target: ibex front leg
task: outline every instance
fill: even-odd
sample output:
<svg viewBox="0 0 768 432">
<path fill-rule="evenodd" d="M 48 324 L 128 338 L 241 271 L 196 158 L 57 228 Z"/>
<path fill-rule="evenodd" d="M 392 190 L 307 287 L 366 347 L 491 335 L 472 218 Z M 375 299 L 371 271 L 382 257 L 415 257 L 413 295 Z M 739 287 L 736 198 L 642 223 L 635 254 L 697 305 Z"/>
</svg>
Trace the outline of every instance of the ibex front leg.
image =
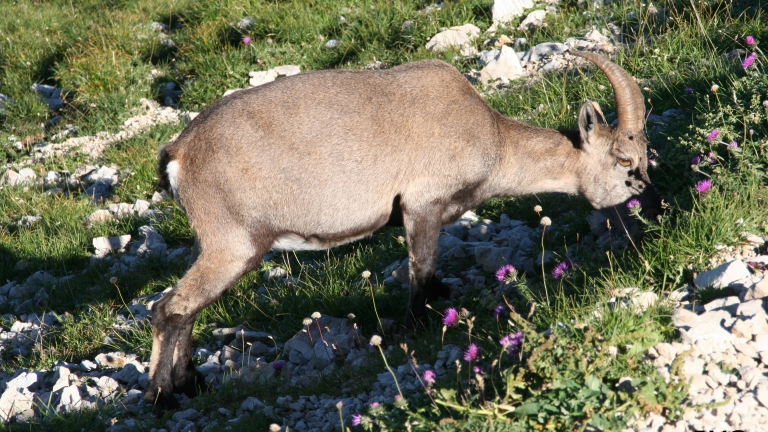
<svg viewBox="0 0 768 432">
<path fill-rule="evenodd" d="M 448 297 L 450 293 L 449 288 L 437 280 L 434 275 L 438 259 L 437 240 L 441 226 L 440 219 L 440 209 L 436 208 L 412 209 L 404 208 L 403 213 L 404 224 L 408 245 L 410 262 L 409 266 L 410 298 L 408 311 L 405 322 L 406 327 L 410 329 L 425 325 L 427 320 L 426 303 L 440 297 Z"/>
</svg>

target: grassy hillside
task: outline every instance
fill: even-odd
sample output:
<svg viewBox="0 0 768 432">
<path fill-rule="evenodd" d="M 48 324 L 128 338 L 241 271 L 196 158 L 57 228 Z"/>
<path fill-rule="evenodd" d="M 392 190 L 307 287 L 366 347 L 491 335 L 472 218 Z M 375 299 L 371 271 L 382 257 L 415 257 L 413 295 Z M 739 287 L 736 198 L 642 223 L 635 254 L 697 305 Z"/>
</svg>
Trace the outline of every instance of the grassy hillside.
<svg viewBox="0 0 768 432">
<path fill-rule="evenodd" d="M 648 172 L 669 207 L 659 224 L 648 224 L 644 233 L 626 248 L 578 243 L 589 233 L 589 205 L 579 197 L 540 196 L 490 201 L 476 213 L 497 223 L 503 213 L 535 229 L 543 215 L 555 223 L 542 237 L 542 247 L 565 258 L 565 246 L 581 244 L 574 257 L 578 266 L 559 279 L 550 274 L 559 259 L 513 283 L 518 293 L 498 303 L 486 293 L 498 286 L 492 272 L 480 271 L 488 283 L 470 289 L 462 299 L 433 303 L 433 326 L 417 338 L 385 334 L 390 366 L 406 362 L 400 341 L 423 363 L 432 363 L 443 345 L 476 343 L 481 349 L 482 374 L 465 364 L 453 379 L 445 379 L 406 405 L 365 413 L 362 428 L 380 430 L 474 430 L 585 430 L 587 425 L 604 430 L 621 430 L 630 416 L 661 412 L 670 419 L 681 418 L 687 383 L 667 383 L 642 356 L 653 344 L 680 338 L 669 320 L 674 304 L 660 301 L 644 311 L 604 307 L 619 288 L 633 287 L 665 296 L 689 285 L 695 275 L 722 261 L 722 248 L 742 244 L 742 233 L 768 234 L 765 148 L 768 143 L 768 84 L 762 47 L 768 39 L 768 17 L 761 1 L 658 1 L 656 15 L 641 1 L 611 2 L 595 9 L 590 2 L 560 1 L 544 27 L 522 31 L 514 24 L 496 34 L 527 38 L 528 46 L 583 36 L 591 29 L 619 28 L 623 38 L 613 59 L 638 79 L 652 115 L 679 108 L 677 116 L 647 126 L 653 163 Z M 156 190 L 155 166 L 158 149 L 184 128 L 184 122 L 157 126 L 107 147 L 97 159 L 78 152 L 39 159 L 38 147 L 67 139 L 53 136 L 75 128 L 80 136 L 119 131 L 126 120 L 143 112 L 143 99 L 165 102 L 170 87 L 181 93 L 170 96 L 174 108 L 198 113 L 229 89 L 248 87 L 249 73 L 287 64 L 299 65 L 303 71 L 333 68 L 358 69 L 395 65 L 427 58 L 441 58 L 467 74 L 478 67 L 475 59 L 462 57 L 456 49 L 434 54 L 424 44 L 442 28 L 472 23 L 484 30 L 492 24 L 490 0 L 451 1 L 438 8 L 429 1 L 328 0 L 298 1 L 85 0 L 77 2 L 53 0 L 4 3 L 0 17 L 0 93 L 10 98 L 0 111 L 0 162 L 15 170 L 28 166 L 41 178 L 49 171 L 76 171 L 82 164 L 119 167 L 120 179 L 111 198 L 97 205 L 79 188 L 46 195 L 47 185 L 0 186 L 0 280 L 21 282 L 42 270 L 58 279 L 45 286 L 23 314 L 55 312 L 62 323 L 29 353 L 2 352 L 0 371 L 11 376 L 21 369 L 50 369 L 59 361 L 78 363 L 101 352 L 120 350 L 148 358 L 152 332 L 148 326 L 116 332 L 117 314 L 132 298 L 165 290 L 185 274 L 186 262 L 149 259 L 111 281 L 110 263 L 90 264 L 93 237 L 132 234 L 151 220 L 137 215 L 98 224 L 85 224 L 85 217 L 114 203 L 150 200 Z M 212 328 L 240 325 L 269 332 L 281 343 L 302 329 L 302 320 L 316 311 L 339 318 L 353 312 L 367 337 L 375 332 L 381 318 L 402 321 L 408 292 L 383 283 L 383 269 L 408 255 L 400 229 L 384 229 L 367 239 L 326 252 L 276 254 L 200 315 L 193 334 L 200 345 L 212 341 Z M 505 115 L 545 128 L 574 128 L 579 106 L 587 99 L 598 101 L 610 122 L 615 105 L 607 78 L 591 69 L 558 71 L 516 81 L 492 92 L 477 85 L 490 105 Z M 340 394 L 343 387 L 362 392 L 377 377 L 366 369 L 344 369 L 309 388 L 295 389 L 276 383 L 260 386 L 236 383 L 192 401 L 199 410 L 238 406 L 248 394 L 270 403 L 283 394 Z M 111 405 L 95 411 L 45 416 L 39 423 L 0 426 L 8 429 L 104 430 L 112 419 L 138 418 L 146 431 L 167 421 L 117 410 Z M 164 214 L 152 223 L 171 248 L 192 246 L 192 233 L 181 210 L 168 199 L 153 206 Z M 31 88 L 36 83 L 62 88 L 63 105 L 55 110 Z M 290 286 L 263 282 L 263 273 L 278 266 L 298 280 Z M 475 263 L 472 256 L 442 264 L 443 275 L 459 277 Z M 262 431 L 280 420 L 256 414 L 233 428 Z M 525 338 L 515 357 L 505 354 L 497 340 L 521 331 Z M 440 316 L 447 307 L 468 310 L 456 326 L 444 330 Z M 7 331 L 20 313 L 7 300 L 0 303 Z M 634 377 L 635 393 L 617 391 L 616 384 L 624 377 Z M 700 194 L 694 187 L 705 178 L 712 181 L 712 189 Z M 24 216 L 42 216 L 28 228 L 19 222 Z M 703 291 L 697 301 L 724 295 Z M 753 64 L 744 67 L 745 54 L 755 52 Z M 506 307 L 500 318 L 491 313 L 499 304 Z M 366 269 L 375 275 L 368 281 L 360 276 Z M 486 37 L 481 36 L 474 44 L 481 51 Z M 205 430 L 224 430 L 223 423 Z"/>
</svg>

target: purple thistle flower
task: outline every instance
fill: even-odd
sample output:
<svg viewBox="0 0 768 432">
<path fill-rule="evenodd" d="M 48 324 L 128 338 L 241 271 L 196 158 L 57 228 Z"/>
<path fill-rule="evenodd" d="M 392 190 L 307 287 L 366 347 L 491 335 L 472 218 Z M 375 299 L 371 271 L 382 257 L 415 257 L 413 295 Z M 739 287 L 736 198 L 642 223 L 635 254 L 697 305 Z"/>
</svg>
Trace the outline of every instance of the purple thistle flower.
<svg viewBox="0 0 768 432">
<path fill-rule="evenodd" d="M 566 259 L 555 266 L 555 267 L 552 271 L 552 276 L 556 279 L 560 279 L 568 269 L 570 269 L 572 265 L 572 263 L 570 259 Z"/>
<path fill-rule="evenodd" d="M 280 371 L 282 370 L 284 366 L 284 362 L 282 360 L 278 360 L 274 362 L 273 362 L 272 366 L 275 371 Z"/>
<path fill-rule="evenodd" d="M 464 354 L 464 357 L 463 357 L 465 361 L 470 362 L 474 361 L 478 354 L 479 350 L 478 346 L 474 343 L 470 343 L 467 349 Z"/>
<path fill-rule="evenodd" d="M 711 165 L 716 163 L 717 161 L 716 157 L 713 152 L 709 152 L 707 156 Z"/>
<path fill-rule="evenodd" d="M 707 137 L 707 140 L 711 142 L 717 138 L 720 132 L 718 129 L 713 129 Z"/>
<path fill-rule="evenodd" d="M 700 156 L 696 156 L 692 158 L 691 163 L 692 165 L 696 165 L 700 163 L 701 162 L 701 158 Z"/>
<path fill-rule="evenodd" d="M 508 264 L 501 267 L 495 272 L 495 276 L 497 280 L 501 282 L 505 280 L 508 276 L 515 273 L 516 271 L 515 267 L 509 264 Z"/>
<path fill-rule="evenodd" d="M 376 408 L 380 406 L 379 402 L 374 402 L 370 404 L 371 409 L 372 408 Z"/>
<path fill-rule="evenodd" d="M 502 316 L 505 311 L 505 307 L 502 305 L 497 305 L 495 309 L 494 310 L 494 316 L 497 320 L 498 319 Z"/>
<path fill-rule="evenodd" d="M 362 415 L 358 413 L 352 416 L 352 425 L 354 426 L 358 426 L 361 424 L 362 420 Z"/>
<path fill-rule="evenodd" d="M 434 384 L 436 380 L 436 375 L 434 371 L 430 370 L 426 370 L 423 375 L 423 378 L 429 387 L 430 386 Z"/>
<path fill-rule="evenodd" d="M 699 194 L 704 194 L 708 192 L 712 185 L 712 184 L 711 180 L 707 179 L 703 179 L 705 180 L 702 180 L 696 184 L 695 189 Z"/>
<path fill-rule="evenodd" d="M 729 149 L 732 150 L 738 149 L 738 143 L 737 141 L 733 141 L 729 143 L 728 146 Z"/>
<path fill-rule="evenodd" d="M 694 89 L 690 87 L 686 87 L 684 90 L 684 92 L 688 94 L 692 94 L 694 91 Z"/>
<path fill-rule="evenodd" d="M 749 68 L 753 63 L 757 56 L 755 52 L 751 52 L 749 56 L 746 57 L 741 66 L 745 69 Z"/>
<path fill-rule="evenodd" d="M 626 205 L 628 209 L 632 210 L 636 207 L 641 207 L 641 204 L 639 200 L 637 199 L 631 199 Z"/>
<path fill-rule="evenodd" d="M 450 308 L 446 309 L 445 314 L 442 321 L 445 326 L 450 327 L 454 325 L 458 322 L 459 317 L 458 313 L 455 308 Z"/>
<path fill-rule="evenodd" d="M 250 43 L 251 42 L 251 38 L 247 36 L 242 39 L 242 43 L 246 45 Z"/>
<path fill-rule="evenodd" d="M 750 46 L 755 45 L 756 42 L 755 41 L 754 37 L 750 35 L 747 35 L 745 39 L 746 44 Z"/>
<path fill-rule="evenodd" d="M 648 165 L 655 168 L 657 165 L 657 161 L 653 159 L 649 159 L 648 161 Z"/>
<path fill-rule="evenodd" d="M 523 332 L 518 332 L 516 333 L 511 333 L 503 337 L 499 342 L 503 348 L 508 349 L 509 355 L 514 355 L 518 348 L 521 344 L 523 339 Z"/>
</svg>

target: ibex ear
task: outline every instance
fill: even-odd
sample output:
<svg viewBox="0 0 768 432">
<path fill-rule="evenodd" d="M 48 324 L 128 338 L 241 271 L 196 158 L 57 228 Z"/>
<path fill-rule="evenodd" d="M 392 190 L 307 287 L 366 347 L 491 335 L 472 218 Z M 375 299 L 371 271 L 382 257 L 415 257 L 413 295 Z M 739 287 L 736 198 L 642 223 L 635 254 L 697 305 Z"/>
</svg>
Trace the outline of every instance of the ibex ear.
<svg viewBox="0 0 768 432">
<path fill-rule="evenodd" d="M 589 152 L 591 150 L 592 144 L 595 144 L 596 132 L 598 125 L 598 115 L 591 101 L 587 101 L 580 109 L 578 120 L 580 133 L 582 150 Z"/>
</svg>

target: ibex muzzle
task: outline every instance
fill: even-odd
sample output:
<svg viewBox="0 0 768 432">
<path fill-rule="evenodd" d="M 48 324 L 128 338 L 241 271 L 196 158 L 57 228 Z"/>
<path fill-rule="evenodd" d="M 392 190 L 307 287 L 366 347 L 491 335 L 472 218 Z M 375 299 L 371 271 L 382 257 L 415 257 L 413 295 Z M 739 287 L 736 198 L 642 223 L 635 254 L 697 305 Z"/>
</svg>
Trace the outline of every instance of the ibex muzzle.
<svg viewBox="0 0 768 432">
<path fill-rule="evenodd" d="M 578 131 L 560 131 L 533 127 L 508 119 L 489 107 L 459 71 L 444 62 L 429 60 L 380 71 L 329 70 L 302 74 L 232 94 L 213 103 L 188 125 L 177 140 L 160 151 L 159 175 L 161 186 L 170 190 L 187 215 L 196 237 L 190 269 L 174 288 L 152 307 L 154 336 L 146 401 L 161 408 L 178 407 L 173 391 L 194 395 L 202 382 L 191 362 L 191 332 L 197 313 L 217 299 L 243 275 L 257 266 L 269 249 L 296 250 L 324 249 L 364 237 L 386 224 L 403 224 L 410 253 L 410 301 L 405 322 L 411 328 L 426 319 L 426 302 L 449 292 L 434 276 L 437 260 L 437 239 L 441 227 L 490 198 L 548 192 L 583 194 L 597 209 L 626 215 L 626 202 L 639 198 L 645 210 L 658 210 L 660 203 L 646 174 L 646 140 L 643 132 L 644 110 L 640 91 L 627 73 L 598 54 L 574 53 L 594 61 L 610 78 L 618 101 L 619 124 L 616 129 L 600 123 L 591 102 L 581 108 Z"/>
</svg>

